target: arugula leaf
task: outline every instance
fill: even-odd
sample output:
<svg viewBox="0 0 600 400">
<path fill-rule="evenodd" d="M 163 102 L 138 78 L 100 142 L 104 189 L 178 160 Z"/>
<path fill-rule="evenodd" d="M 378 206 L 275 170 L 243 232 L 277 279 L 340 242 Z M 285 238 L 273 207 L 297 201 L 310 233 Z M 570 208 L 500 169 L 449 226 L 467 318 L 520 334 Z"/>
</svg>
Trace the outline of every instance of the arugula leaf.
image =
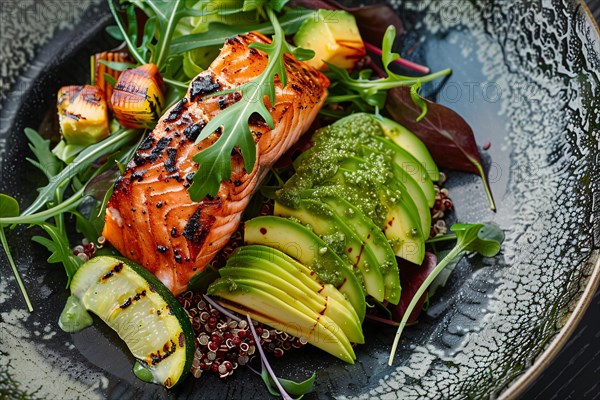
<svg viewBox="0 0 600 400">
<path fill-rule="evenodd" d="M 10 196 L 0 193 L 0 218 L 5 217 L 13 217 L 19 215 L 19 206 L 18 201 L 14 198 Z"/>
<path fill-rule="evenodd" d="M 45 139 L 36 131 L 30 128 L 25 128 L 24 132 L 29 141 L 29 148 L 30 148 L 38 161 L 28 158 L 26 159 L 44 173 L 49 180 L 59 172 L 63 165 L 57 158 L 50 149 L 50 140 Z"/>
<path fill-rule="evenodd" d="M 67 144 L 63 138 L 52 150 L 52 153 L 60 160 L 67 164 L 73 161 L 77 154 L 84 150 L 86 146 L 84 145 L 71 144 Z"/>
<path fill-rule="evenodd" d="M 105 29 L 106 33 L 116 40 L 120 41 L 124 41 L 124 37 L 121 32 L 118 26 L 112 25 L 105 27 Z"/>
<path fill-rule="evenodd" d="M 38 189 L 39 194 L 35 201 L 20 215 L 27 216 L 33 214 L 41 208 L 48 202 L 52 200 L 57 189 L 68 182 L 79 173 L 92 165 L 98 158 L 115 152 L 137 135 L 138 131 L 130 129 L 122 129 L 103 140 L 86 148 L 67 166 L 54 176 L 51 177 L 47 185 Z"/>
<path fill-rule="evenodd" d="M 486 257 L 494 257 L 500 251 L 502 243 L 504 239 L 504 233 L 500 228 L 494 225 L 474 224 L 454 224 L 450 229 L 456 233 L 457 242 L 455 246 L 438 264 L 421 285 L 414 295 L 404 314 L 399 326 L 393 343 L 388 362 L 391 367 L 402 332 L 406 325 L 410 316 L 421 298 L 427 289 L 445 267 L 449 265 L 456 257 L 461 257 L 463 252 L 470 251 L 476 252 Z"/>
<path fill-rule="evenodd" d="M 113 76 L 105 72 L 103 74 L 105 80 L 107 84 L 114 87 L 116 85 L 117 81 Z"/>
<path fill-rule="evenodd" d="M 72 278 L 83 261 L 71 251 L 68 239 L 65 232 L 53 225 L 44 222 L 38 225 L 47 232 L 51 239 L 40 236 L 34 236 L 32 240 L 44 246 L 52 253 L 47 260 L 50 263 L 62 263 L 65 269 L 67 276 L 67 289 L 69 286 Z"/>
<path fill-rule="evenodd" d="M 427 103 L 419 94 L 419 89 L 422 87 L 420 82 L 410 87 L 410 93 L 413 103 L 421 108 L 421 114 L 417 117 L 416 121 L 419 122 L 427 115 L 428 109 Z"/>
<path fill-rule="evenodd" d="M 0 241 L 7 257 L 15 278 L 17 282 L 26 303 L 29 313 L 34 310 L 19 272 L 16 266 L 8 245 L 4 230 L 4 225 L 0 223 Z M 0 194 L 0 218 L 11 217 L 19 216 L 19 205 L 16 199 L 4 194 Z"/>
<path fill-rule="evenodd" d="M 126 26 L 122 21 L 113 0 L 109 0 L 109 6 L 114 18 L 131 54 L 139 64 L 154 63 L 162 73 L 168 63 L 172 38 L 178 25 L 182 18 L 191 17 L 205 17 L 215 11 L 186 7 L 186 0 L 127 0 L 130 5 L 126 8 L 127 16 Z M 141 39 L 138 35 L 140 22 L 135 14 L 135 7 L 141 8 L 148 17 L 144 24 Z"/>
<path fill-rule="evenodd" d="M 194 176 L 193 182 L 189 189 L 190 196 L 193 201 L 200 201 L 206 196 L 216 196 L 222 181 L 231 178 L 231 151 L 237 147 L 242 155 L 245 169 L 251 172 L 256 161 L 256 147 L 248 122 L 249 118 L 254 114 L 261 116 L 270 128 L 274 129 L 274 121 L 263 99 L 267 97 L 271 104 L 275 104 L 275 76 L 278 76 L 283 88 L 287 83 L 287 76 L 283 59 L 284 53 L 293 53 L 297 50 L 287 43 L 285 39 L 285 33 L 279 24 L 274 11 L 267 7 L 267 13 L 275 31 L 271 44 L 253 43 L 249 47 L 264 51 L 268 56 L 268 63 L 262 73 L 255 79 L 235 89 L 215 93 L 214 96 L 235 92 L 241 93 L 241 99 L 218 114 L 204 127 L 196 141 L 198 143 L 220 128 L 222 133 L 215 143 L 194 156 L 193 160 L 199 164 L 199 170 Z"/>
<path fill-rule="evenodd" d="M 395 73 L 389 69 L 389 65 L 399 58 L 399 55 L 391 51 L 396 32 L 394 26 L 389 26 L 384 36 L 382 47 L 382 59 L 385 70 L 388 76 L 384 78 L 372 80 L 367 75 L 362 73 L 356 78 L 352 77 L 347 70 L 326 62 L 329 69 L 327 74 L 332 80 L 337 81 L 336 89 L 344 89 L 347 94 L 357 94 L 362 101 L 367 105 L 382 110 L 386 103 L 387 91 L 394 88 L 414 86 L 416 91 L 421 83 L 426 83 L 450 74 L 452 70 L 448 69 L 420 77 L 413 77 L 403 76 Z"/>
</svg>

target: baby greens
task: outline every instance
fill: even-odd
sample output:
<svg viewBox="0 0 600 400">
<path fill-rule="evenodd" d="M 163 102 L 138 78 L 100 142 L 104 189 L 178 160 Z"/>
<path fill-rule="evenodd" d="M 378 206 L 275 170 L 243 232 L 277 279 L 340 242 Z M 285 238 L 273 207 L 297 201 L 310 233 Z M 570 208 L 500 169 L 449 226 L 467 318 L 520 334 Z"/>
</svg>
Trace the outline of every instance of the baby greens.
<svg viewBox="0 0 600 400">
<path fill-rule="evenodd" d="M 4 225 L 0 223 L 0 241 L 4 249 L 14 275 L 26 303 L 29 313 L 34 310 L 19 272 L 16 266 L 8 245 L 4 229 Z M 14 217 L 19 215 L 19 203 L 13 198 L 4 194 L 0 194 L 0 218 Z"/>
<path fill-rule="evenodd" d="M 329 103 L 350 100 L 355 101 L 359 99 L 367 105 L 373 107 L 377 110 L 383 109 L 386 103 L 387 95 L 388 90 L 399 87 L 414 87 L 416 91 L 422 83 L 428 82 L 449 75 L 451 72 L 450 68 L 436 73 L 420 77 L 410 77 L 397 74 L 390 70 L 389 65 L 399 58 L 399 54 L 392 52 L 393 43 L 396 37 L 396 31 L 394 26 L 389 26 L 384 36 L 382 48 L 382 61 L 388 77 L 372 80 L 371 77 L 372 70 L 364 70 L 356 77 L 351 76 L 347 70 L 337 67 L 333 64 L 327 63 L 329 70 L 328 75 L 335 81 L 336 96 L 331 97 L 328 101 Z M 424 106 L 425 102 L 417 102 L 420 107 Z M 421 114 L 426 110 L 422 108 Z M 341 93 L 338 89 L 342 89 Z"/>
<path fill-rule="evenodd" d="M 130 141 L 135 137 L 139 135 L 138 131 L 130 129 L 121 129 L 105 139 L 84 149 L 70 164 L 58 171 L 55 167 L 60 165 L 60 161 L 57 160 L 47 147 L 43 148 L 37 145 L 40 141 L 49 142 L 42 139 L 35 131 L 28 129 L 26 133 L 30 139 L 34 138 L 32 149 L 36 148 L 36 156 L 39 154 L 42 158 L 33 164 L 37 166 L 45 173 L 49 180 L 48 184 L 42 188 L 38 189 L 39 193 L 37 199 L 20 215 L 25 216 L 32 215 L 42 208 L 45 204 L 53 199 L 56 190 L 65 185 L 81 172 L 88 168 L 99 158 L 110 154 L 116 152 L 121 149 Z M 15 221 L 15 223 L 26 223 L 28 222 Z M 48 161 L 51 155 L 54 161 Z M 4 222 L 0 218 L 0 223 Z"/>
<path fill-rule="evenodd" d="M 57 158 L 50 149 L 50 141 L 43 138 L 35 130 L 27 128 L 25 133 L 29 141 L 29 146 L 36 159 L 27 159 L 46 176 L 48 183 L 39 189 L 38 197 L 25 211 L 20 212 L 17 200 L 4 194 L 0 194 L 0 239 L 29 310 L 33 309 L 9 249 L 3 228 L 23 224 L 40 226 L 50 237 L 34 236 L 32 240 L 46 247 L 51 253 L 48 263 L 63 263 L 67 277 L 67 286 L 82 261 L 74 255 L 70 247 L 64 217 L 64 213 L 71 213 L 79 220 L 86 219 L 74 210 L 84 201 L 85 186 L 82 182 L 90 181 L 117 162 L 126 163 L 132 155 L 130 141 L 141 133 L 136 130 L 120 130 L 102 141 L 86 148 L 70 163 L 65 163 Z M 98 167 L 92 165 L 104 157 L 104 164 Z M 72 193 L 68 198 L 64 198 L 67 191 L 71 189 Z M 47 221 L 54 219 L 54 225 Z M 86 223 L 81 221 L 79 226 Z"/>
<path fill-rule="evenodd" d="M 427 289 L 443 269 L 457 257 L 461 257 L 464 252 L 476 252 L 486 257 L 493 257 L 499 253 L 504 237 L 503 231 L 498 227 L 494 225 L 474 224 L 455 224 L 450 228 L 456 235 L 457 242 L 454 248 L 442 259 L 416 292 L 412 300 L 406 310 L 398 328 L 389 357 L 388 363 L 391 367 L 402 332 L 412 312 Z"/>
<path fill-rule="evenodd" d="M 171 42 L 170 51 L 170 55 L 176 55 L 200 48 L 211 46 L 221 46 L 225 37 L 233 37 L 239 34 L 252 31 L 260 32 L 264 34 L 273 34 L 274 30 L 273 25 L 269 22 L 257 23 L 249 25 L 233 25 L 220 22 L 210 22 L 208 31 L 178 37 Z M 304 20 L 312 15 L 314 11 L 303 9 L 289 9 L 282 16 L 278 17 L 278 22 L 286 35 L 295 33 Z"/>
</svg>

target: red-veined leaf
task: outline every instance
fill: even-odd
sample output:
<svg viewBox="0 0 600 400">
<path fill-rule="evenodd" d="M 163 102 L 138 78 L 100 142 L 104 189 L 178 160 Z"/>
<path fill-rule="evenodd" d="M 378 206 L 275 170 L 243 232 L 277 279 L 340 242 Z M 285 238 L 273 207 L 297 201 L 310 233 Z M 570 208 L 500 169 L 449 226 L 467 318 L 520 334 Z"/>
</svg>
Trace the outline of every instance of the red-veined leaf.
<svg viewBox="0 0 600 400">
<path fill-rule="evenodd" d="M 393 320 L 399 322 L 402 318 L 406 310 L 417 291 L 423 283 L 435 268 L 437 264 L 437 257 L 432 253 L 426 252 L 423 263 L 419 266 L 404 260 L 398 258 L 398 266 L 400 273 L 400 280 L 402 287 L 401 297 L 399 303 L 391 309 Z M 425 293 L 419 300 L 408 320 L 408 324 L 417 321 L 421 313 L 426 296 Z"/>
</svg>

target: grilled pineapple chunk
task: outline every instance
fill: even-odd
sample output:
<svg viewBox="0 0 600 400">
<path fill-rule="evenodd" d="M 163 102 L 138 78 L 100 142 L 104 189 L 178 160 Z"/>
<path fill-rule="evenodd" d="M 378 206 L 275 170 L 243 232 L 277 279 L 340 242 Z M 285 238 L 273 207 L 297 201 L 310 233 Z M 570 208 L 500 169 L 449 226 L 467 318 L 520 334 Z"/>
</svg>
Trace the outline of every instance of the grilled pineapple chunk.
<svg viewBox="0 0 600 400">
<path fill-rule="evenodd" d="M 146 64 L 134 69 L 130 69 L 122 72 L 115 86 L 111 99 L 112 106 L 115 118 L 125 127 L 132 128 L 153 128 L 159 118 L 165 102 L 164 94 L 166 90 L 161 76 L 156 65 L 152 64 Z"/>
<path fill-rule="evenodd" d="M 65 140 L 69 144 L 82 145 L 89 145 L 97 142 L 107 137 L 110 133 L 106 102 L 103 91 L 99 87 L 88 85 L 81 86 L 65 86 L 60 89 L 58 93 L 58 109 L 59 121 L 61 132 Z"/>
</svg>

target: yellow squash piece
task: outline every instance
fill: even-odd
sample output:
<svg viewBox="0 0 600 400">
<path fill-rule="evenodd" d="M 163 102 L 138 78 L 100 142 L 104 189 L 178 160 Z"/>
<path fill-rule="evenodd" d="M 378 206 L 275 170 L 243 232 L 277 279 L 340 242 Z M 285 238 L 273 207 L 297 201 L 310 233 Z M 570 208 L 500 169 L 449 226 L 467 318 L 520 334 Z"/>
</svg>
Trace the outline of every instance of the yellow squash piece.
<svg viewBox="0 0 600 400">
<path fill-rule="evenodd" d="M 85 145 L 89 145 L 97 142 L 105 138 L 110 134 L 106 100 L 103 92 L 99 87 L 88 85 L 82 86 L 65 86 L 60 89 L 58 93 L 58 113 L 61 132 L 67 144 Z"/>
<path fill-rule="evenodd" d="M 152 64 L 146 64 L 134 69 L 129 69 L 122 72 L 115 86 L 111 99 L 112 106 L 115 118 L 125 127 L 130 128 L 145 128 L 152 129 L 160 117 L 162 109 L 165 104 L 165 89 L 163 80 L 156 65 Z"/>
<path fill-rule="evenodd" d="M 307 18 L 303 23 L 294 37 L 294 41 L 297 46 L 315 51 L 315 56 L 306 62 L 315 68 L 323 70 L 327 68 L 324 61 L 345 69 L 352 69 L 355 65 L 366 53 L 365 47 L 353 15 L 341 10 L 326 10 L 322 9 L 317 11 L 314 18 Z"/>
</svg>

